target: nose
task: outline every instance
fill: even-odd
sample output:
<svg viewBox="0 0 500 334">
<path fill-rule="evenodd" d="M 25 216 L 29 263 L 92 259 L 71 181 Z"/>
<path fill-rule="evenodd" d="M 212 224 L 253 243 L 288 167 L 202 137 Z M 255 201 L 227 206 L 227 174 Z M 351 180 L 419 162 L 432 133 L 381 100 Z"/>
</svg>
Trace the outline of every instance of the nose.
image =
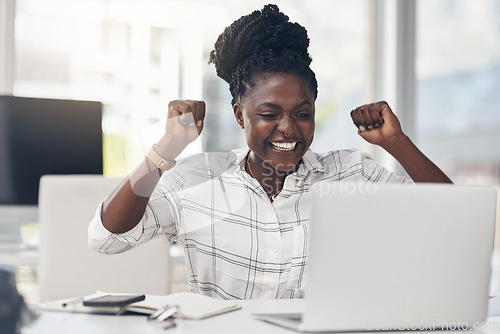
<svg viewBox="0 0 500 334">
<path fill-rule="evenodd" d="M 281 117 L 276 127 L 276 130 L 285 134 L 286 137 L 288 137 L 296 130 L 294 122 L 291 118 L 287 116 L 282 116 L 284 117 Z"/>
</svg>

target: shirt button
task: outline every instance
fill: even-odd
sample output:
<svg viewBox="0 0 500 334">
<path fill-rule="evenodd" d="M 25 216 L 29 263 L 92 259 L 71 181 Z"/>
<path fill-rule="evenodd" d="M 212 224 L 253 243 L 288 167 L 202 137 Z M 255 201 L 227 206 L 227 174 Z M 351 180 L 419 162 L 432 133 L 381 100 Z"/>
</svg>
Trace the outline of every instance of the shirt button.
<svg viewBox="0 0 500 334">
<path fill-rule="evenodd" d="M 276 254 L 279 252 L 279 247 L 277 245 L 273 245 L 272 250 L 273 253 Z"/>
</svg>

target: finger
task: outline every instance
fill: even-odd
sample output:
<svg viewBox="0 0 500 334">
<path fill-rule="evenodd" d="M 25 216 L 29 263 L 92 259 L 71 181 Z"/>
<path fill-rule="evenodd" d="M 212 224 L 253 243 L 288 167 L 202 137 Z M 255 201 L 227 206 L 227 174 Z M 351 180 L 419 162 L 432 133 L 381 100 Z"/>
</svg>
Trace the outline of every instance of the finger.
<svg viewBox="0 0 500 334">
<path fill-rule="evenodd" d="M 382 110 L 388 106 L 386 102 L 382 101 L 376 103 L 363 105 L 351 111 L 351 117 L 354 123 L 358 128 L 358 130 L 362 132 L 366 130 L 370 130 L 378 127 L 382 125 L 384 121 L 382 114 Z"/>
<path fill-rule="evenodd" d="M 374 125 L 376 122 L 372 117 L 373 109 L 373 105 L 366 105 L 361 108 L 361 115 L 363 118 L 365 122 L 364 127 L 369 130 L 373 129 Z"/>
<path fill-rule="evenodd" d="M 369 118 L 371 122 L 368 125 L 368 129 L 372 129 L 378 127 L 383 123 L 383 119 L 381 115 L 380 107 L 381 106 L 375 103 L 371 105 L 366 109 L 366 113 L 368 113 L 368 115 L 364 118 Z"/>
<path fill-rule="evenodd" d="M 169 113 L 169 117 L 181 116 L 184 113 L 193 111 L 192 110 L 189 101 L 185 100 L 174 100 L 169 103 L 168 108 Z"/>
<path fill-rule="evenodd" d="M 394 113 L 393 112 L 388 103 L 384 101 L 380 101 L 382 102 L 378 102 L 377 104 L 380 110 L 380 116 L 383 121 L 384 116 L 389 116 Z"/>
<path fill-rule="evenodd" d="M 196 127 L 199 135 L 200 133 L 201 135 L 201 133 L 203 129 L 204 121 L 200 120 L 196 123 Z"/>
<path fill-rule="evenodd" d="M 358 129 L 363 126 L 363 123 L 364 121 L 360 115 L 359 109 L 360 109 L 359 107 L 351 111 L 351 118 L 354 124 Z"/>
<path fill-rule="evenodd" d="M 183 125 L 184 126 L 191 127 L 195 127 L 196 123 L 194 118 L 193 113 L 189 107 L 190 110 L 185 110 L 179 118 L 179 123 Z"/>
<path fill-rule="evenodd" d="M 190 124 L 190 125 L 195 126 L 195 124 L 200 120 L 204 121 L 203 120 L 205 116 L 205 114 L 206 106 L 204 101 L 187 100 L 185 104 L 189 105 L 189 109 L 191 110 L 194 121 L 194 124 Z"/>
<path fill-rule="evenodd" d="M 206 113 L 206 103 L 203 101 L 199 101 L 200 103 L 200 114 L 197 123 L 198 133 L 200 134 L 203 128 L 204 124 L 204 120 Z"/>
<path fill-rule="evenodd" d="M 191 104 L 187 103 L 183 103 L 181 109 L 181 114 L 178 120 L 178 122 L 185 126 L 194 126 L 193 107 Z"/>
<path fill-rule="evenodd" d="M 193 112 L 194 123 L 193 126 L 197 126 L 196 127 L 198 131 L 198 134 L 200 134 L 203 128 L 204 120 L 205 115 L 206 105 L 204 101 L 193 101 L 194 105 Z"/>
<path fill-rule="evenodd" d="M 204 101 L 191 101 L 193 105 L 193 109 L 192 107 L 193 113 L 193 117 L 196 123 L 200 120 L 203 120 L 205 116 L 205 105 Z"/>
<path fill-rule="evenodd" d="M 203 121 L 205 117 L 206 113 L 206 103 L 203 101 L 199 101 L 200 105 L 199 118 L 197 118 L 197 120 L 201 120 Z"/>
<path fill-rule="evenodd" d="M 358 130 L 362 132 L 365 131 L 370 124 L 370 121 L 365 118 L 365 109 L 368 105 L 364 105 L 359 107 L 354 110 L 354 115 L 356 120 L 355 124 L 357 124 Z"/>
<path fill-rule="evenodd" d="M 178 101 L 173 101 L 169 103 L 168 110 L 168 118 L 179 116 L 182 114 L 182 111 Z"/>
</svg>

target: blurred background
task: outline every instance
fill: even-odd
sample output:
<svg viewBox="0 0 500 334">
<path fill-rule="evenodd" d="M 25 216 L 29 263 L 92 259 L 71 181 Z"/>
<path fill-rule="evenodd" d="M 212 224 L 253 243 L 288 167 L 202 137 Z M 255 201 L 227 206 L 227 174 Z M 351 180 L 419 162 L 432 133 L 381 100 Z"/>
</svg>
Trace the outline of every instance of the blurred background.
<svg viewBox="0 0 500 334">
<path fill-rule="evenodd" d="M 313 149 L 320 151 L 353 147 L 373 151 L 358 138 L 348 113 L 358 105 L 378 100 L 387 100 L 402 118 L 404 128 L 427 154 L 457 183 L 497 183 L 500 176 L 500 140 L 495 130 L 500 121 L 500 0 L 426 0 L 408 1 L 410 13 L 401 13 L 395 0 L 275 1 L 289 18 L 307 27 L 311 41 L 312 66 L 318 77 L 317 132 Z M 123 175 L 141 159 L 147 147 L 161 136 L 168 102 L 174 99 L 204 99 L 208 104 L 206 127 L 201 139 L 190 147 L 190 152 L 228 150 L 245 144 L 233 117 L 227 84 L 217 77 L 213 65 L 208 65 L 208 56 L 217 37 L 228 24 L 253 10 L 262 8 L 266 1 L 194 0 L 1 0 L 15 3 L 14 55 L 7 67 L 12 69 L 11 94 L 23 96 L 94 100 L 103 102 L 104 174 Z M 404 91 L 404 101 L 398 101 L 398 89 Z M 9 89 L 9 83 L 4 83 L 4 92 Z"/>
<path fill-rule="evenodd" d="M 362 104 L 386 99 L 400 118 L 403 128 L 424 152 L 458 184 L 498 184 L 500 180 L 500 136 L 496 130 L 500 123 L 500 0 L 274 0 L 280 8 L 293 21 L 306 27 L 311 41 L 310 50 L 319 85 L 317 105 L 317 130 L 312 149 L 320 152 L 333 149 L 358 148 L 369 152 L 390 169 L 403 174 L 397 163 L 377 148 L 366 144 L 359 138 L 349 116 L 351 110 Z M 246 145 L 233 116 L 227 84 L 216 76 L 214 66 L 208 64 L 208 57 L 219 34 L 236 19 L 264 6 L 268 1 L 243 0 L 1 0 L 0 39 L 0 94 L 32 97 L 102 101 L 103 173 L 110 176 L 124 176 L 142 159 L 149 146 L 162 135 L 168 102 L 174 99 L 204 99 L 207 104 L 206 124 L 202 136 L 189 146 L 185 154 L 207 151 L 227 150 Z M 36 245 L 36 232 L 32 232 L 32 241 Z M 29 227 L 25 235 L 31 236 Z"/>
</svg>

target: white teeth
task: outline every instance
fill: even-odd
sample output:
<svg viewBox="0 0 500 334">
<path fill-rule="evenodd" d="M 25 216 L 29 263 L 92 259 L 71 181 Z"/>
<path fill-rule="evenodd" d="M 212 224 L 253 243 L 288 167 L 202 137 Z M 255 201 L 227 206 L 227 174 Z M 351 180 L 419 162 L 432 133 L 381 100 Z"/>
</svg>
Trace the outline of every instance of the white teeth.
<svg viewBox="0 0 500 334">
<path fill-rule="evenodd" d="M 290 151 L 294 149 L 297 143 L 298 142 L 271 142 L 272 146 L 276 149 L 282 151 Z"/>
</svg>

